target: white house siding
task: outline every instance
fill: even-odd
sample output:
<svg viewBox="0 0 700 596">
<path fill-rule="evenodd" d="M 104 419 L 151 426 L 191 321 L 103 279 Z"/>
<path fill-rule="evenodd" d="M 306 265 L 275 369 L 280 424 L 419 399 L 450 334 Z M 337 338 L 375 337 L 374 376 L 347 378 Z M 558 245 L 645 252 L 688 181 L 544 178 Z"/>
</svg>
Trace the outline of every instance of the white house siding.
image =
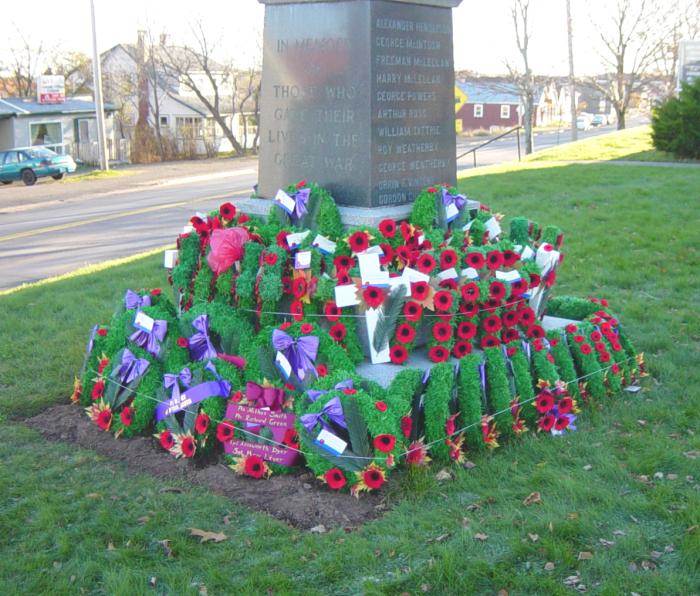
<svg viewBox="0 0 700 596">
<path fill-rule="evenodd" d="M 0 120 L 0 151 L 14 147 L 14 118 L 9 118 Z"/>
</svg>

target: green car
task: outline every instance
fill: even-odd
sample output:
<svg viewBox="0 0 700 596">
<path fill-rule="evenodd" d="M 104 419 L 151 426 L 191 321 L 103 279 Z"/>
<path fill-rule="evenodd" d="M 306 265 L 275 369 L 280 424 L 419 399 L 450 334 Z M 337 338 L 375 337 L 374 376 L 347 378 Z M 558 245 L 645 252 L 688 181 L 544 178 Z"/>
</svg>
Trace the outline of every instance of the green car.
<svg viewBox="0 0 700 596">
<path fill-rule="evenodd" d="M 60 180 L 67 173 L 73 173 L 76 169 L 76 165 L 71 156 L 64 156 L 42 147 L 35 148 L 15 149 L 8 151 L 0 152 L 0 183 L 7 185 L 16 180 L 21 180 L 27 186 L 33 185 L 39 177 L 50 176 L 56 180 Z"/>
</svg>

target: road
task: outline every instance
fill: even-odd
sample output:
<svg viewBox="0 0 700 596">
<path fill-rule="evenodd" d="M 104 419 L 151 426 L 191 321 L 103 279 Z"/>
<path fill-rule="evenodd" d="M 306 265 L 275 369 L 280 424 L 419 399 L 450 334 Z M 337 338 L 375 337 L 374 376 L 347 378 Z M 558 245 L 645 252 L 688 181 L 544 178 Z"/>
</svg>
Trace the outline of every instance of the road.
<svg viewBox="0 0 700 596">
<path fill-rule="evenodd" d="M 190 164 L 171 164 L 151 169 L 146 168 L 137 176 L 71 184 L 58 184 L 49 180 L 27 189 L 16 184 L 0 188 L 0 290 L 68 272 L 83 266 L 138 253 L 172 243 L 193 212 L 211 210 L 224 201 L 249 196 L 257 178 L 257 163 L 253 160 L 214 160 L 209 162 Z M 504 138 L 479 151 L 477 155 L 477 165 L 487 165 L 518 159 L 515 138 Z M 535 140 L 537 150 L 567 141 L 568 134 L 555 132 L 538 133 Z M 483 138 L 458 143 L 458 154 L 483 142 Z M 611 131 L 612 126 L 583 132 L 581 138 Z M 472 155 L 459 161 L 459 170 L 472 168 Z M 167 173 L 166 177 L 153 179 L 155 171 Z"/>
</svg>

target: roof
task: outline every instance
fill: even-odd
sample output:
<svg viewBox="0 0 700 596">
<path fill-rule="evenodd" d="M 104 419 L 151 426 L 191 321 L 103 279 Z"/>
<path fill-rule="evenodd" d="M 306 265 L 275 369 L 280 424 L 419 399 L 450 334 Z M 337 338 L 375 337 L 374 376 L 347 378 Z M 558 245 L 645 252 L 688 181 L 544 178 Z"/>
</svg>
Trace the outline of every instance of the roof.
<svg viewBox="0 0 700 596">
<path fill-rule="evenodd" d="M 33 100 L 21 98 L 4 98 L 0 100 L 0 118 L 7 118 L 17 116 L 28 116 L 50 114 L 70 114 L 91 113 L 95 111 L 95 105 L 93 101 L 89 101 L 71 98 L 67 98 L 65 102 L 53 104 L 41 104 Z M 112 112 L 116 110 L 115 106 L 106 102 L 104 108 L 106 112 Z"/>
<path fill-rule="evenodd" d="M 499 104 L 520 104 L 520 99 L 519 92 L 514 84 L 505 82 L 491 83 L 457 82 L 458 88 L 466 94 L 468 103 Z"/>
</svg>

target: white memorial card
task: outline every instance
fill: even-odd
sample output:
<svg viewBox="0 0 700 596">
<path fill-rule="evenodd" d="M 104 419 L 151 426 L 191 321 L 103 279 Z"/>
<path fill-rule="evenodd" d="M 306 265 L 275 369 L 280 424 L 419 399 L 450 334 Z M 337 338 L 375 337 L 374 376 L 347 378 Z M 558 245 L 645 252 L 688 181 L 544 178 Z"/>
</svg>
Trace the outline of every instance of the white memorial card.
<svg viewBox="0 0 700 596">
<path fill-rule="evenodd" d="M 452 268 L 441 271 L 437 274 L 438 280 L 442 281 L 450 279 L 458 279 L 459 275 L 454 267 Z"/>
<path fill-rule="evenodd" d="M 319 249 L 323 254 L 334 254 L 337 246 L 335 242 L 334 242 L 322 235 L 318 234 L 312 242 L 312 246 Z"/>
<path fill-rule="evenodd" d="M 155 323 L 154 319 L 143 312 L 139 310 L 136 314 L 134 322 L 134 326 L 138 329 L 147 333 L 151 333 L 153 329 Z"/>
<path fill-rule="evenodd" d="M 289 214 L 293 212 L 296 205 L 294 199 L 287 194 L 284 190 L 280 189 L 277 193 L 274 200 Z"/>
<path fill-rule="evenodd" d="M 290 249 L 298 247 L 310 233 L 309 229 L 305 231 L 296 233 L 288 234 L 286 238 L 287 243 Z"/>
<path fill-rule="evenodd" d="M 479 279 L 479 275 L 478 271 L 474 268 L 473 267 L 469 267 L 461 270 L 461 277 L 465 277 L 471 280 L 474 280 Z"/>
<path fill-rule="evenodd" d="M 292 368 L 291 364 L 287 358 L 282 352 L 278 351 L 275 360 L 275 364 L 282 373 L 285 379 L 289 379 L 292 372 Z"/>
<path fill-rule="evenodd" d="M 360 302 L 357 296 L 357 288 L 354 283 L 350 283 L 350 284 L 335 286 L 335 302 L 337 307 L 340 308 L 358 305 Z"/>
<path fill-rule="evenodd" d="M 295 254 L 294 267 L 296 269 L 306 269 L 310 268 L 312 255 L 311 251 L 300 251 Z"/>
<path fill-rule="evenodd" d="M 314 443 L 326 450 L 335 455 L 340 455 L 347 449 L 347 443 L 339 437 L 328 430 L 324 428 L 318 435 L 314 441 Z"/>
<path fill-rule="evenodd" d="M 170 250 L 165 250 L 164 255 L 164 267 L 168 269 L 173 269 L 177 265 L 178 261 L 179 251 L 174 249 L 168 249 Z"/>
<path fill-rule="evenodd" d="M 488 232 L 491 239 L 497 238 L 502 232 L 501 227 L 496 217 L 492 217 L 484 223 L 485 228 Z"/>
</svg>

